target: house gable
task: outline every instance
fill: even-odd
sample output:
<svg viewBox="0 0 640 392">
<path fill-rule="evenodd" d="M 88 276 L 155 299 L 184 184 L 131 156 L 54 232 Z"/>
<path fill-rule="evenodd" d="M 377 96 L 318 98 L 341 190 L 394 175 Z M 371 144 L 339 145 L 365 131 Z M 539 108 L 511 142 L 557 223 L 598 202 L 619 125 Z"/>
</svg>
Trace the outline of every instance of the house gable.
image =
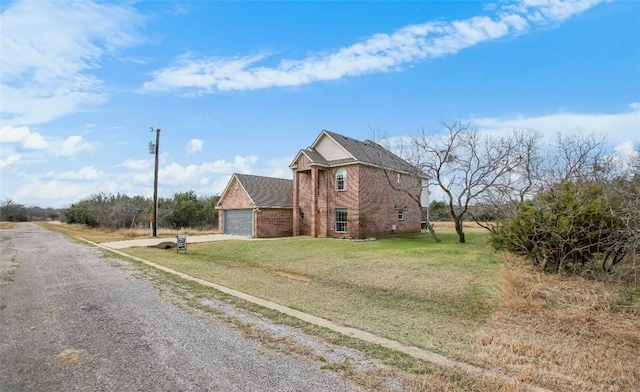
<svg viewBox="0 0 640 392">
<path fill-rule="evenodd" d="M 235 174 L 234 174 L 228 183 L 219 200 L 216 206 L 217 209 L 243 209 L 255 207 L 255 204 Z"/>
<path fill-rule="evenodd" d="M 334 161 L 351 160 L 355 160 L 355 157 L 351 154 L 330 135 L 325 130 L 321 135 L 311 147 L 313 149 L 319 153 L 325 160 L 329 162 Z"/>
</svg>

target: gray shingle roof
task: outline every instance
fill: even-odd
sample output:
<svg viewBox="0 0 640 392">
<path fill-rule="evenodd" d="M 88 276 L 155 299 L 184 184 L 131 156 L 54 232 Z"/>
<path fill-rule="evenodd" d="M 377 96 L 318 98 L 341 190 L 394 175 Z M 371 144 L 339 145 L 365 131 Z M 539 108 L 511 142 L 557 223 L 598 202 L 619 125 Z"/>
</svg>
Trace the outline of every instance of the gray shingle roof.
<svg viewBox="0 0 640 392">
<path fill-rule="evenodd" d="M 312 148 L 308 148 L 302 151 L 309 159 L 313 164 L 328 166 L 328 163 L 324 157 L 318 152 L 314 149 Z"/>
<path fill-rule="evenodd" d="M 415 167 L 406 161 L 375 142 L 370 140 L 361 141 L 338 134 L 330 131 L 324 130 L 323 132 L 327 134 L 339 144 L 359 162 L 396 171 L 398 171 L 420 176 L 426 176 L 421 172 Z M 348 163 L 341 159 L 340 162 L 327 162 L 331 165 Z"/>
<path fill-rule="evenodd" d="M 260 176 L 243 174 L 234 174 L 255 204 L 256 207 L 287 207 L 289 208 L 293 206 L 293 181 L 288 179 L 277 178 Z"/>
</svg>

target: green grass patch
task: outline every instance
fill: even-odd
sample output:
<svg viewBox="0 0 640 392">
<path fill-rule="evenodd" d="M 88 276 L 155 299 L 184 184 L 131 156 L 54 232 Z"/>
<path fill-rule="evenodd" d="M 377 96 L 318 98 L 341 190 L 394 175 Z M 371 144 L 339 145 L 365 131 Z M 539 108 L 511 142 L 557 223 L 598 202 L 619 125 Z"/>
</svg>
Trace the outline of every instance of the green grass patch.
<svg viewBox="0 0 640 392">
<path fill-rule="evenodd" d="M 144 258 L 199 278 L 213 282 L 339 323 L 412 345 L 446 353 L 450 352 L 471 339 L 474 332 L 482 326 L 493 310 L 493 282 L 501 264 L 487 243 L 487 235 L 482 232 L 467 232 L 467 244 L 458 244 L 455 233 L 442 231 L 442 243 L 435 243 L 430 237 L 423 235 L 368 241 L 353 241 L 329 239 L 302 238 L 256 241 L 225 241 L 189 245 L 187 253 L 151 248 L 133 248 L 125 251 L 129 254 Z"/>
</svg>

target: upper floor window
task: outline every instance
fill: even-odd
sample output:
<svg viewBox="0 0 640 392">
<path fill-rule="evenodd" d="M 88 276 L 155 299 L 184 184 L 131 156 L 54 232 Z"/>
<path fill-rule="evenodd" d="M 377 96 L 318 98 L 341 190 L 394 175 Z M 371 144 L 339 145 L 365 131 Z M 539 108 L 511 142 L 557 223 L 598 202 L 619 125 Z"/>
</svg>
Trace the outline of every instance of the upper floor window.
<svg viewBox="0 0 640 392">
<path fill-rule="evenodd" d="M 338 190 L 346 190 L 347 188 L 347 172 L 345 168 L 340 168 L 336 171 L 335 180 L 335 189 Z"/>
<path fill-rule="evenodd" d="M 398 220 L 400 221 L 404 220 L 404 211 L 403 209 L 399 209 L 398 212 Z"/>
</svg>

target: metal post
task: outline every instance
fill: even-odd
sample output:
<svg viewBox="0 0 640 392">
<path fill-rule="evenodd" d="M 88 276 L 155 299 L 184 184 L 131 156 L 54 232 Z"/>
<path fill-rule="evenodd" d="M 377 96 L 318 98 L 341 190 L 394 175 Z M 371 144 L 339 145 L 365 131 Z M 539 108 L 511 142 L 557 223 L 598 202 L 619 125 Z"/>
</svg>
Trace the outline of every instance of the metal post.
<svg viewBox="0 0 640 392">
<path fill-rule="evenodd" d="M 154 150 L 155 158 L 154 181 L 153 209 L 153 213 L 152 236 L 157 238 L 157 227 L 158 197 L 158 177 L 159 155 L 159 151 L 160 129 L 155 129 L 156 135 L 155 152 Z M 151 127 L 151 131 L 154 131 L 153 127 Z"/>
</svg>

